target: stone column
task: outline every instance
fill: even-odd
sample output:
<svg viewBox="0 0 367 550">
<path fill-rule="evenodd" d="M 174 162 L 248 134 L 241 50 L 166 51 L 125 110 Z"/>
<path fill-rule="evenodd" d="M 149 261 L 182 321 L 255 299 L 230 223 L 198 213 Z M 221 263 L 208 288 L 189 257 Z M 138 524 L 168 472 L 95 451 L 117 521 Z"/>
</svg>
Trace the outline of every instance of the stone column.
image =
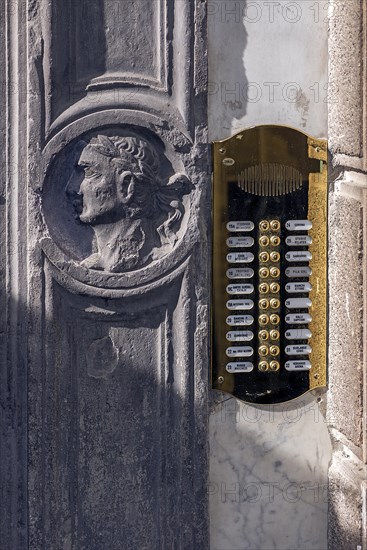
<svg viewBox="0 0 367 550">
<path fill-rule="evenodd" d="M 208 549 L 207 481 L 207 440 L 209 191 L 206 125 L 206 2 L 201 0 L 69 0 L 8 0 L 0 11 L 2 29 L 6 31 L 6 82 L 7 118 L 2 119 L 2 154 L 7 159 L 6 185 L 0 206 L 3 210 L 1 247 L 6 246 L 7 262 L 3 278 L 7 306 L 1 311 L 3 324 L 9 327 L 2 357 L 7 358 L 7 370 L 2 371 L 1 468 L 2 503 L 1 539 L 3 548 L 37 550 Z"/>
<path fill-rule="evenodd" d="M 330 73 L 329 106 L 330 184 L 330 261 L 329 284 L 330 308 L 329 385 L 327 418 L 333 442 L 333 457 L 329 472 L 329 548 L 341 550 L 366 549 L 366 502 L 367 498 L 366 447 L 366 285 L 367 169 L 366 146 L 366 9 L 364 1 L 355 0 L 346 2 L 331 2 L 331 10 L 329 44 Z"/>
</svg>

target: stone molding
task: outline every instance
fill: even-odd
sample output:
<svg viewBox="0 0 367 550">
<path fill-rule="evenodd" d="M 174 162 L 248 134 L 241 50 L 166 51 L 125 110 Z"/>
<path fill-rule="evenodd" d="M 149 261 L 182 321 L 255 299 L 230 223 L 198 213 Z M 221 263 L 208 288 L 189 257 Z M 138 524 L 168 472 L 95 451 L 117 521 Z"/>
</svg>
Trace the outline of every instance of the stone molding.
<svg viewBox="0 0 367 550">
<path fill-rule="evenodd" d="M 1 448 L 8 449 L 0 470 L 5 506 L 0 537 L 5 548 L 121 549 L 121 540 L 130 548 L 208 548 L 207 459 L 207 418 L 208 234 L 209 214 L 207 204 L 210 188 L 207 170 L 206 55 L 206 1 L 133 0 L 125 11 L 114 14 L 111 10 L 127 3 L 83 0 L 60 3 L 55 0 L 8 0 L 0 11 L 0 24 L 7 32 L 3 51 L 7 51 L 7 114 L 4 131 L 8 169 L 6 175 L 7 265 L 5 276 L 7 304 L 0 322 L 10 322 L 3 352 L 8 364 L 1 388 L 1 401 L 8 413 L 1 423 Z M 83 201 L 83 210 L 73 210 L 79 196 Z M 84 154 L 81 174 L 74 165 Z M 72 175 L 75 194 L 66 188 Z"/>
<path fill-rule="evenodd" d="M 335 260 L 330 267 L 330 339 L 330 385 L 327 417 L 334 448 L 333 457 L 329 472 L 329 549 L 367 548 L 366 516 L 367 442 L 367 370 L 366 366 L 367 286 L 366 256 L 367 252 L 367 210 L 366 179 L 367 111 L 366 107 L 367 75 L 366 49 L 367 45 L 367 12 L 365 2 L 354 0 L 350 2 L 331 2 L 336 9 L 330 29 L 329 43 L 330 63 L 330 80 L 338 85 L 337 102 L 329 104 L 329 138 L 332 165 L 342 170 L 332 182 L 330 231 L 331 257 Z M 344 315 L 349 311 L 351 316 L 348 326 L 344 331 Z"/>
</svg>

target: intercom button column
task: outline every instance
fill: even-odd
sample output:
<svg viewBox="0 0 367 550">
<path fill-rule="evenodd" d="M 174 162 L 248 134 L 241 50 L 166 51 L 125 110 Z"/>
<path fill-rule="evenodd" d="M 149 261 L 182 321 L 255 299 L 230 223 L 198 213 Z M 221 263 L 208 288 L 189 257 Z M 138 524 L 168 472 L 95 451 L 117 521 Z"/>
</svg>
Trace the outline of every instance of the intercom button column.
<svg viewBox="0 0 367 550">
<path fill-rule="evenodd" d="M 247 373 L 252 371 L 254 367 L 253 368 L 253 363 L 249 362 L 231 362 L 226 365 L 226 368 L 227 372 L 232 373 Z"/>
<path fill-rule="evenodd" d="M 308 371 L 311 369 L 311 365 L 310 361 L 304 360 L 300 360 L 296 361 L 290 361 L 286 362 L 285 367 L 287 371 Z"/>
<path fill-rule="evenodd" d="M 280 369 L 279 356 L 280 358 L 280 349 L 279 345 L 280 335 L 280 315 L 281 307 L 280 280 L 281 274 L 280 270 L 281 260 L 280 248 L 281 242 L 281 223 L 279 219 L 264 219 L 259 222 L 259 233 L 258 242 L 260 246 L 258 256 L 259 264 L 259 285 L 258 283 L 259 297 L 258 303 L 259 315 L 258 319 L 259 329 L 258 338 L 259 346 L 257 351 L 258 355 L 258 370 L 263 373 L 270 372 L 275 372 Z"/>
<path fill-rule="evenodd" d="M 253 230 L 254 228 L 254 223 L 251 221 L 231 221 L 227 223 L 227 230 L 233 232 L 249 232 Z"/>
</svg>

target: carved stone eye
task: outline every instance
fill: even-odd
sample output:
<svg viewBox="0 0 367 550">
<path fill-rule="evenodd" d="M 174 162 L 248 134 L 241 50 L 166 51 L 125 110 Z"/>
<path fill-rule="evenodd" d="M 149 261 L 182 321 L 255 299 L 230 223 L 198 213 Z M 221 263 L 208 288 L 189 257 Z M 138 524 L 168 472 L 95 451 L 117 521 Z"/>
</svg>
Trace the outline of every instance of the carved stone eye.
<svg viewBox="0 0 367 550">
<path fill-rule="evenodd" d="M 102 176 L 96 172 L 92 169 L 87 167 L 87 168 L 84 169 L 84 173 L 87 178 L 90 179 L 96 179 Z"/>
</svg>

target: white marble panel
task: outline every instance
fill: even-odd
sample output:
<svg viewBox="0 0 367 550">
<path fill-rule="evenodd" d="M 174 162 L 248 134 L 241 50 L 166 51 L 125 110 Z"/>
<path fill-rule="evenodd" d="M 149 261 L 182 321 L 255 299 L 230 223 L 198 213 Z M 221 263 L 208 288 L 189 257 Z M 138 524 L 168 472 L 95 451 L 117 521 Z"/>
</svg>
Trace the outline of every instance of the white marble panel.
<svg viewBox="0 0 367 550">
<path fill-rule="evenodd" d="M 211 537 L 211 550 L 327 550 L 327 545 L 327 471 L 331 450 L 326 424 L 316 399 L 304 398 L 296 403 L 259 408 L 244 404 L 232 397 L 215 405 L 210 421 L 211 431 L 211 460 L 209 489 L 210 499 Z"/>
<path fill-rule="evenodd" d="M 328 2 L 324 0 L 299 0 L 293 3 L 287 0 L 267 1 L 234 0 L 230 1 L 216 0 L 209 1 L 209 127 L 211 140 L 225 139 L 235 132 L 247 127 L 260 124 L 280 124 L 293 126 L 317 137 L 325 137 L 327 129 L 327 100 L 332 101 L 336 91 L 334 83 L 327 83 L 327 32 Z"/>
</svg>

